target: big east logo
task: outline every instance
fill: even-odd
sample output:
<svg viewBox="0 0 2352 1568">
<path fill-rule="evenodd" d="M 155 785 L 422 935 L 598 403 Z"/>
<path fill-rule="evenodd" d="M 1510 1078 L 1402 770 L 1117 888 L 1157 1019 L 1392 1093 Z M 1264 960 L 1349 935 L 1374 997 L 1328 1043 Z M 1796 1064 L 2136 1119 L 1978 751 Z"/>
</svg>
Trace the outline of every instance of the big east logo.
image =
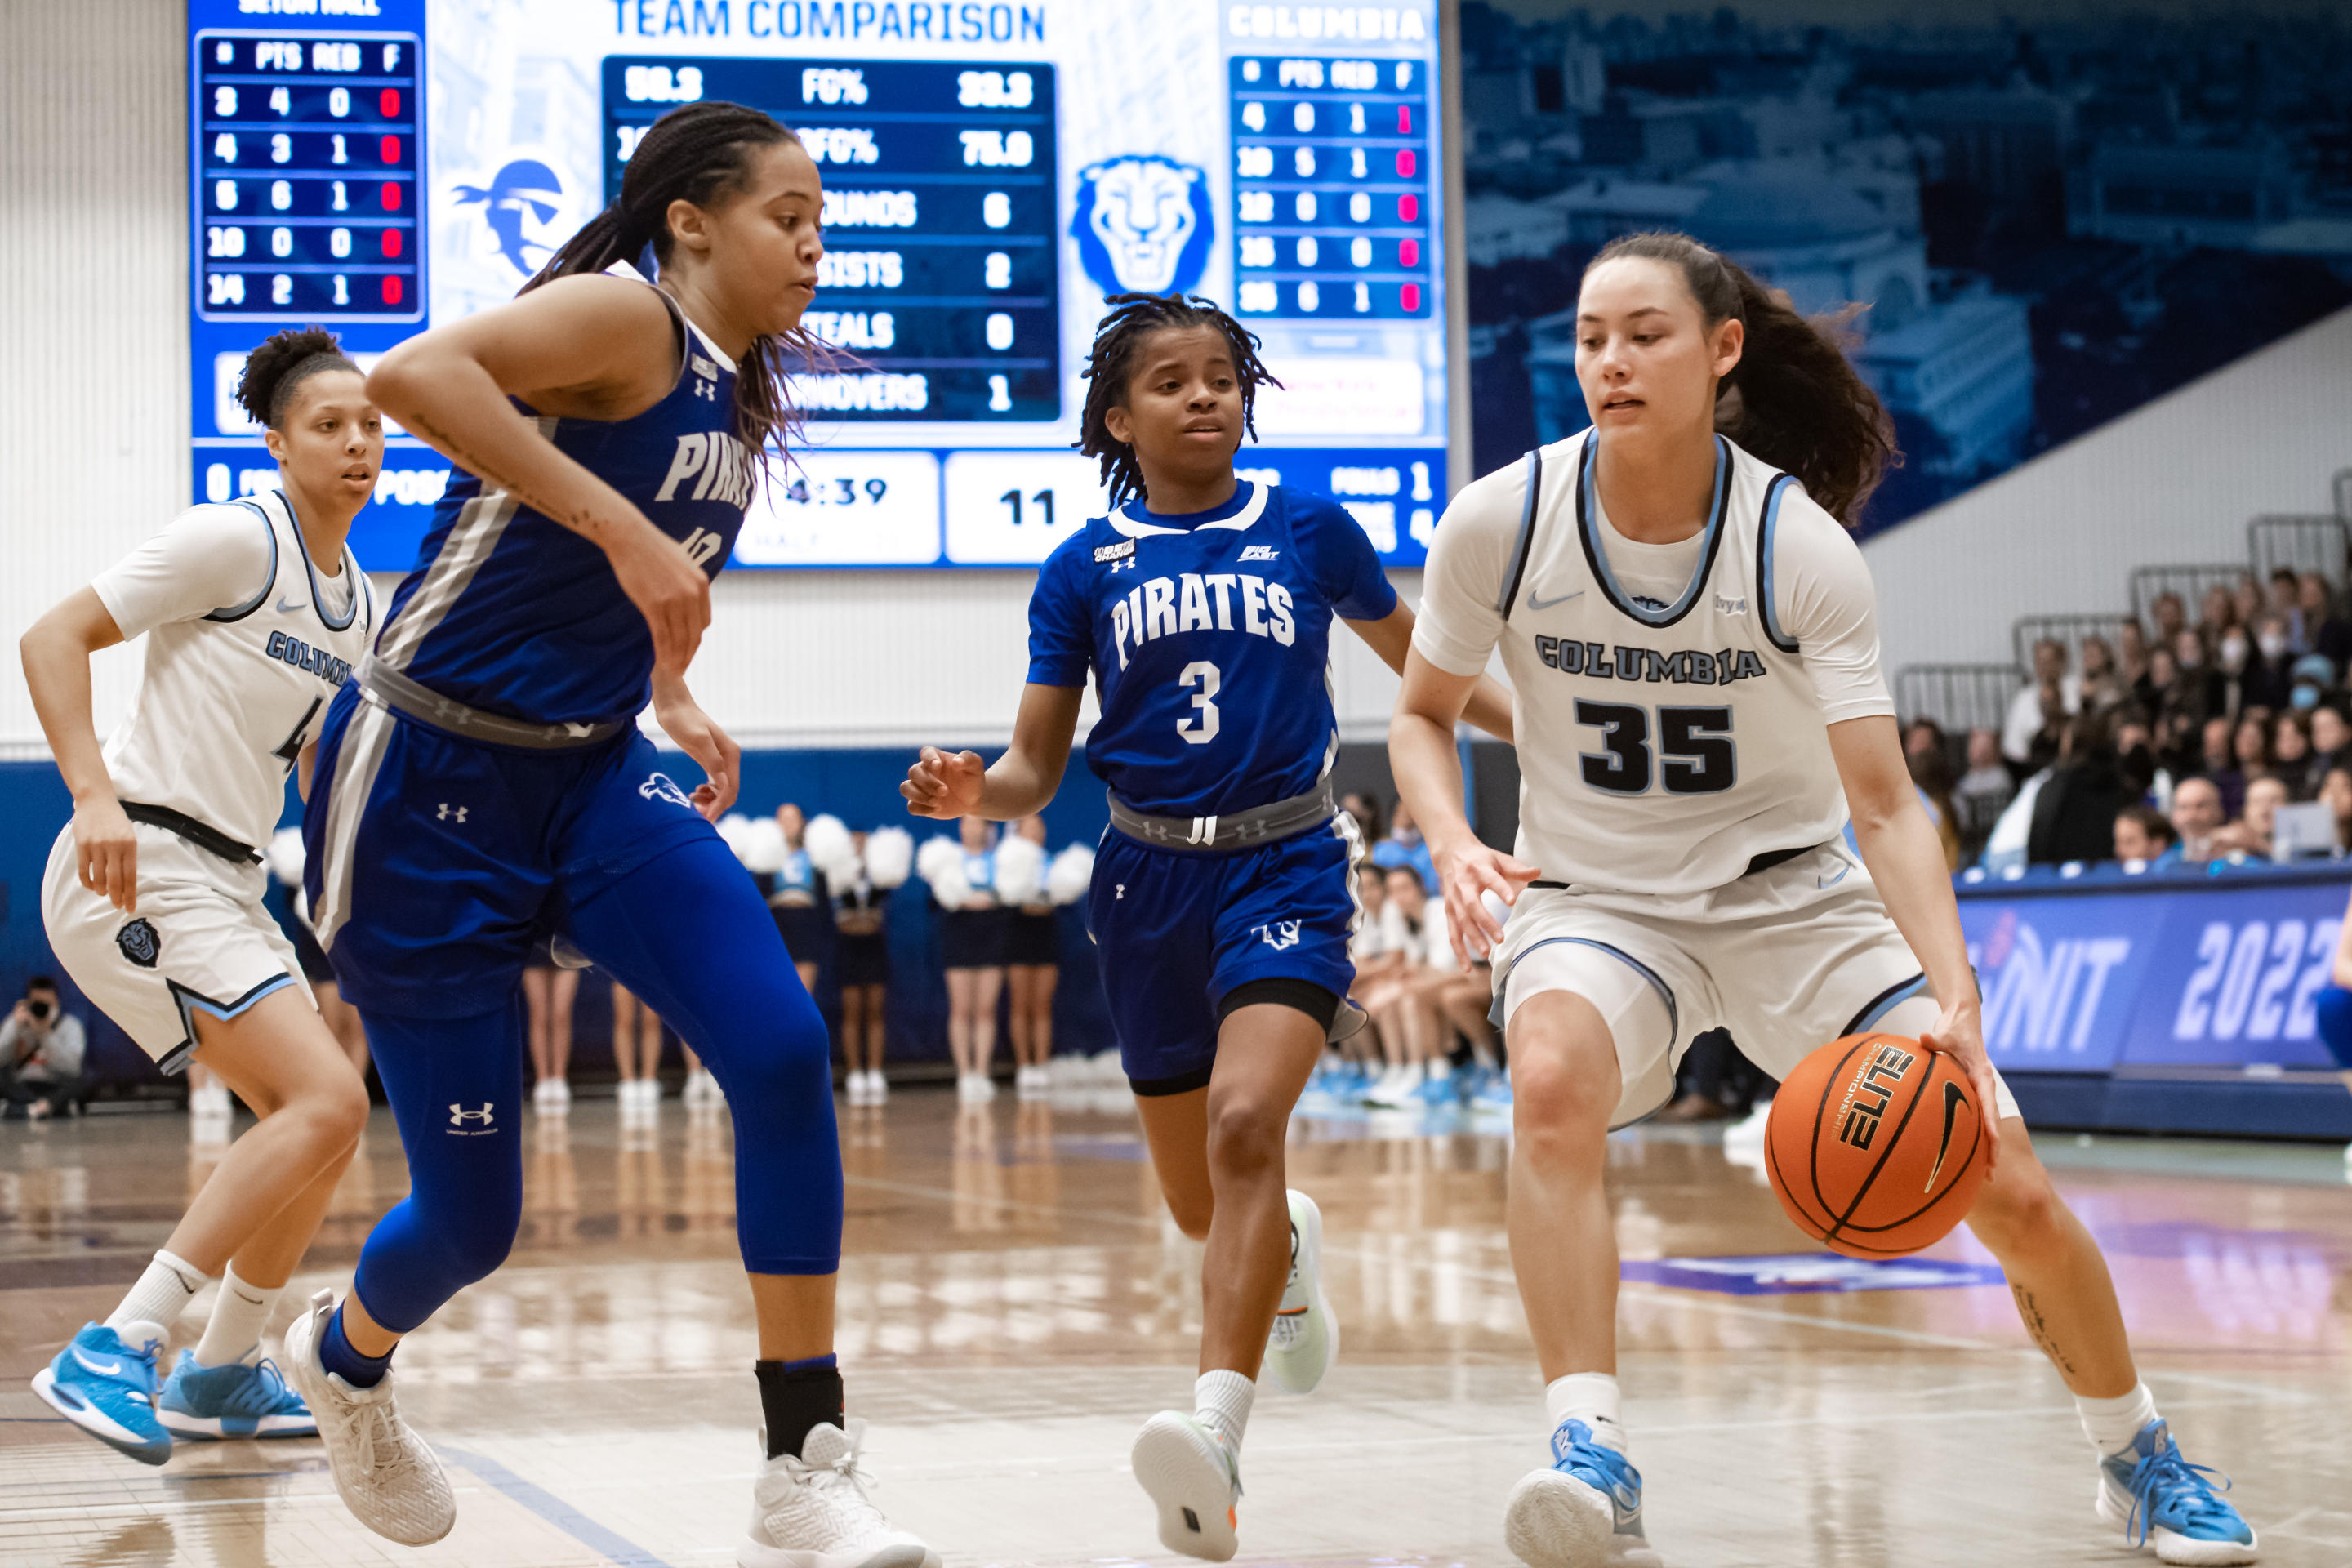
<svg viewBox="0 0 2352 1568">
<path fill-rule="evenodd" d="M 1840 1141 L 1860 1151 L 1869 1150 L 1893 1092 L 1917 1058 L 1893 1045 L 1881 1046 L 1849 1092 L 1838 1134 Z"/>
</svg>

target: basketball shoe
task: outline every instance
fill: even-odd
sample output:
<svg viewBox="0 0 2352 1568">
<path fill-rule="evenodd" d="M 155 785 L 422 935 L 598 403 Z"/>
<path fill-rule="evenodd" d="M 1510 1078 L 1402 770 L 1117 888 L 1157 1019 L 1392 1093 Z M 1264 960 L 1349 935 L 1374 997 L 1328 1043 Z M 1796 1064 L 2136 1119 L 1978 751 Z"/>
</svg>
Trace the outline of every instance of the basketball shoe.
<svg viewBox="0 0 2352 1568">
<path fill-rule="evenodd" d="M 456 1506 L 449 1480 L 429 1446 L 401 1420 L 394 1402 L 392 1373 L 372 1387 L 358 1389 L 323 1367 L 318 1348 L 335 1309 L 332 1292 L 321 1289 L 285 1332 L 289 1378 L 314 1415 L 337 1491 L 352 1515 L 373 1532 L 402 1544 L 425 1545 L 442 1540 L 455 1525 Z"/>
<path fill-rule="evenodd" d="M 1506 1506 L 1506 1543 L 1530 1568 L 1661 1568 L 1662 1559 L 1647 1543 L 1642 1523 L 1642 1481 L 1638 1471 L 1622 1453 L 1595 1440 L 1587 1423 L 1570 1418 L 1557 1428 L 1550 1440 L 1555 1462 L 1527 1476 L 1515 1487 Z"/>
<path fill-rule="evenodd" d="M 1282 1386 L 1293 1393 L 1306 1394 L 1316 1388 L 1338 1354 L 1340 1332 L 1321 1283 L 1319 1263 L 1322 1226 L 1318 1208 L 1308 1195 L 1292 1189 L 1287 1194 L 1290 1220 L 1291 1262 L 1287 1283 L 1270 1335 L 1265 1357 L 1268 1367 Z"/>
<path fill-rule="evenodd" d="M 2161 1418 L 2142 1428 L 2130 1447 L 2101 1461 L 2096 1509 L 2102 1518 L 2123 1526 L 2131 1545 L 2152 1550 L 2162 1563 L 2179 1564 L 2249 1564 L 2257 1562 L 2256 1533 L 2206 1479 L 2219 1472 L 2186 1462 Z"/>
<path fill-rule="evenodd" d="M 152 1323 L 126 1324 L 127 1336 L 96 1322 L 87 1324 L 32 1381 L 33 1391 L 68 1420 L 92 1436 L 142 1463 L 160 1467 L 170 1458 L 173 1439 L 155 1412 L 156 1361 L 163 1345 L 163 1331 Z"/>
<path fill-rule="evenodd" d="M 1166 1409 L 1147 1421 L 1134 1443 L 1130 1456 L 1133 1473 L 1158 1508 L 1160 1541 L 1171 1551 L 1203 1561 L 1226 1562 L 1237 1552 L 1237 1503 L 1242 1492 L 1236 1458 L 1214 1433 L 1191 1415 Z"/>
<path fill-rule="evenodd" d="M 810 1429 L 799 1456 L 782 1455 L 765 1461 L 756 1478 L 751 1524 L 735 1553 L 739 1568 L 941 1568 L 941 1558 L 912 1535 L 891 1527 L 866 1493 L 856 1466 L 865 1428 L 863 1420 L 849 1419 L 845 1427 L 823 1423 Z"/>
<path fill-rule="evenodd" d="M 251 1364 L 237 1361 L 217 1368 L 199 1365 L 191 1351 L 184 1348 L 155 1401 L 161 1424 L 177 1437 L 205 1440 L 247 1437 L 280 1438 L 316 1436 L 318 1426 L 307 1405 L 292 1389 L 275 1363 L 265 1359 Z"/>
</svg>

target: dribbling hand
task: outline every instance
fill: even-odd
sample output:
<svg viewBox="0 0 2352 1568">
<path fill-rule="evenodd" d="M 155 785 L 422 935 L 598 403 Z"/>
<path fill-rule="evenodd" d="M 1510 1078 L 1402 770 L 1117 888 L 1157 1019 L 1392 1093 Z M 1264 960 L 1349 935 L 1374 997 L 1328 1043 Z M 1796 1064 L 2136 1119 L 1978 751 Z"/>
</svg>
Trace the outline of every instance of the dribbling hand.
<svg viewBox="0 0 2352 1568">
<path fill-rule="evenodd" d="M 740 777 L 740 746 L 694 701 L 681 695 L 656 696 L 656 718 L 666 734 L 704 769 L 707 781 L 692 791 L 693 806 L 708 820 L 716 823 L 737 798 Z"/>
<path fill-rule="evenodd" d="M 1987 1170 L 1997 1164 L 2000 1114 L 1995 1087 L 1996 1081 L 1982 1037 L 1979 1010 L 1972 1002 L 1945 1007 L 1933 1029 L 1920 1036 L 1919 1044 L 1929 1051 L 1950 1056 L 1968 1079 L 1986 1135 Z"/>
<path fill-rule="evenodd" d="M 118 800 L 111 798 L 78 805 L 71 824 L 78 853 L 79 879 L 84 887 L 107 898 L 115 907 L 127 913 L 135 913 L 137 847 L 133 828 Z"/>
<path fill-rule="evenodd" d="M 1491 892 L 1506 905 L 1515 905 L 1520 891 L 1541 872 L 1471 837 L 1432 850 L 1440 880 L 1452 942 L 1465 968 L 1483 960 L 1502 938 L 1501 922 L 1486 909 L 1484 895 Z"/>
<path fill-rule="evenodd" d="M 907 801 L 911 815 L 950 821 L 977 813 L 982 801 L 985 770 L 979 755 L 971 750 L 951 754 L 926 745 L 900 787 L 900 793 Z"/>
<path fill-rule="evenodd" d="M 619 585 L 645 618 L 652 637 L 657 669 L 682 676 L 690 664 L 711 618 L 709 578 L 691 561 L 681 545 L 641 518 L 634 524 L 619 528 L 604 545 Z"/>
</svg>

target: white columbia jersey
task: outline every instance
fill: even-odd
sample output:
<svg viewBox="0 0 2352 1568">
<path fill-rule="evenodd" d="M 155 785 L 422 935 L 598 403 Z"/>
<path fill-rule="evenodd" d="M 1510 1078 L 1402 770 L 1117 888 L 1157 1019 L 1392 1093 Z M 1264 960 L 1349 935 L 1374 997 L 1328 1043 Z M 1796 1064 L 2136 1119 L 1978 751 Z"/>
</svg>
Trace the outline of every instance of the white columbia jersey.
<svg viewBox="0 0 2352 1568">
<path fill-rule="evenodd" d="M 142 677 L 130 711 L 105 745 L 105 763 L 120 799 L 175 810 L 248 846 L 266 845 L 282 813 L 286 778 L 322 723 L 328 703 L 368 646 L 376 617 L 373 594 L 346 545 L 338 574 L 323 578 L 310 561 L 286 497 L 276 491 L 234 502 L 199 506 L 182 515 L 91 584 L 127 639 L 147 634 Z"/>
<path fill-rule="evenodd" d="M 1589 430 L 1465 487 L 1448 508 L 1432 546 L 1414 645 L 1435 666 L 1462 676 L 1482 671 L 1497 646 L 1512 687 L 1522 784 L 1517 855 L 1550 881 L 1579 889 L 1675 895 L 1722 887 L 1743 876 L 1758 858 L 1819 845 L 1841 833 L 1848 815 L 1825 731 L 1830 722 L 1895 712 L 1880 671 L 1872 586 L 1856 546 L 1797 482 L 1719 437 L 1714 492 L 1700 532 L 1674 545 L 1643 544 L 1620 536 L 1601 513 L 1593 474 L 1599 445 Z"/>
</svg>

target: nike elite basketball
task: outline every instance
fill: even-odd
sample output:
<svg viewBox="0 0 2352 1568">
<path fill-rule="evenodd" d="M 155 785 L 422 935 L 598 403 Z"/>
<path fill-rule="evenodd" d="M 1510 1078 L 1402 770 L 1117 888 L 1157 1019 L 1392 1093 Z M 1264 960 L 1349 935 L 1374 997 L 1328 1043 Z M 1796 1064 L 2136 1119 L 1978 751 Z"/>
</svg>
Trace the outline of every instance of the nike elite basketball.
<svg viewBox="0 0 2352 1568">
<path fill-rule="evenodd" d="M 1981 1114 L 1967 1081 L 1954 1062 L 1906 1037 L 1870 1034 L 1842 1038 L 1811 1054 L 1783 1083 L 1770 1108 L 1766 1143 L 1768 1173 L 1785 1212 L 1802 1230 L 1838 1252 L 1864 1259 L 1913 1254 L 1946 1236 L 1970 1211 L 1988 1170 Z"/>
</svg>

